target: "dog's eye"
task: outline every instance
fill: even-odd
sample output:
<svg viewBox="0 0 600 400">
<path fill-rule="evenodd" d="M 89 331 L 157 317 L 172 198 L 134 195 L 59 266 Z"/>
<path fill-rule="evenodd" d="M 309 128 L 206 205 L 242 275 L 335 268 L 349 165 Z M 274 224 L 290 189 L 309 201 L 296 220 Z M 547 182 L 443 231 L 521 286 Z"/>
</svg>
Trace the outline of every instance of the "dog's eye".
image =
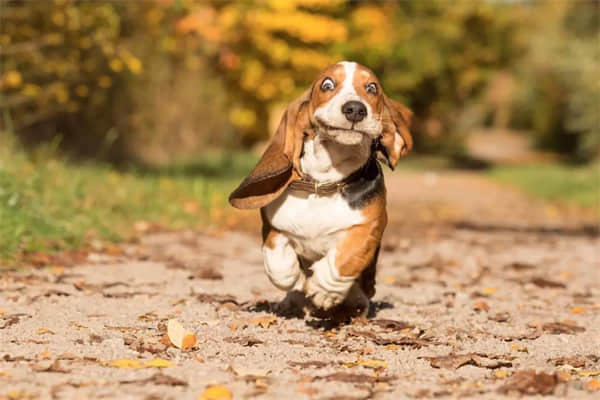
<svg viewBox="0 0 600 400">
<path fill-rule="evenodd" d="M 335 83 L 332 78 L 326 77 L 322 82 L 320 88 L 323 91 L 332 91 L 335 87 Z"/>
<path fill-rule="evenodd" d="M 367 93 L 374 94 L 374 95 L 377 94 L 377 84 L 375 83 L 370 83 L 366 85 L 366 89 L 365 87 Z"/>
</svg>

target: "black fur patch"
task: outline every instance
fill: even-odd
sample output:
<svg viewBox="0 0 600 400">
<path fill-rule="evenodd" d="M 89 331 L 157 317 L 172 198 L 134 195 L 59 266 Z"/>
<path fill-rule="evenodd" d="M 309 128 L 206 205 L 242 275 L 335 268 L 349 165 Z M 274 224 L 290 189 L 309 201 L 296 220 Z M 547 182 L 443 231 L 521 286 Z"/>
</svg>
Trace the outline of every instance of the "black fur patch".
<svg viewBox="0 0 600 400">
<path fill-rule="evenodd" d="M 347 185 L 342 192 L 342 196 L 348 203 L 352 209 L 359 209 L 364 207 L 370 203 L 372 199 L 384 193 L 384 183 L 383 174 L 380 166 L 374 157 L 371 157 L 367 163 L 362 169 L 360 177 Z"/>
</svg>

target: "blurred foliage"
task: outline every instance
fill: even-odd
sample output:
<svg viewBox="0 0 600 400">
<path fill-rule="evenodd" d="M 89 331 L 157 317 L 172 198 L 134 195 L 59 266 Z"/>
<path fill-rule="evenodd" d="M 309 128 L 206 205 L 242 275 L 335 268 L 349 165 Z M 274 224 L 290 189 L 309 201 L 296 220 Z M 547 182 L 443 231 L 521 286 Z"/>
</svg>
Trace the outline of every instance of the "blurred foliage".
<svg viewBox="0 0 600 400">
<path fill-rule="evenodd" d="M 518 128 L 531 133 L 539 146 L 582 159 L 594 158 L 598 151 L 598 3 L 594 1 L 509 2 L 497 1 L 426 1 L 274 0 L 235 1 L 213 0 L 168 0 L 116 2 L 62 0 L 35 2 L 11 0 L 1 5 L 0 60 L 2 64 L 0 109 L 5 110 L 4 128 L 14 127 L 24 143 L 38 143 L 60 134 L 63 145 L 76 148 L 78 153 L 165 162 L 216 146 L 253 145 L 271 133 L 286 103 L 308 86 L 319 69 L 342 59 L 351 59 L 371 67 L 382 80 L 386 93 L 406 103 L 417 115 L 414 130 L 418 151 L 460 152 L 463 135 L 484 125 L 505 129 Z"/>
</svg>

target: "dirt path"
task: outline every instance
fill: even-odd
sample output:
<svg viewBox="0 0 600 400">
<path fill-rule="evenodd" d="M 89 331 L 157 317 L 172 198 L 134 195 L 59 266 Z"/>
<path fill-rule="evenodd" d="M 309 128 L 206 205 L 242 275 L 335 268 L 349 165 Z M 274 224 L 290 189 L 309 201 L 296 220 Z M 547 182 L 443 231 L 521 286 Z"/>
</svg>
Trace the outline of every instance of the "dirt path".
<svg viewBox="0 0 600 400">
<path fill-rule="evenodd" d="M 285 318 L 274 313 L 275 302 L 283 297 L 265 278 L 258 234 L 223 232 L 154 233 L 120 249 L 101 247 L 76 266 L 40 268 L 9 272 L 0 277 L 0 398 L 86 398 L 199 399 L 209 385 L 221 385 L 212 391 L 233 394 L 233 398 L 288 399 L 387 399 L 444 397 L 513 398 L 518 393 L 549 395 L 559 398 L 597 398 L 600 381 L 600 263 L 593 219 L 581 212 L 542 204 L 473 175 L 452 173 L 438 175 L 403 172 L 388 178 L 391 221 L 380 258 L 374 317 L 338 327 L 316 319 Z M 168 319 L 176 319 L 198 335 L 197 348 L 185 352 L 160 342 Z M 118 368 L 120 359 L 139 360 L 136 369 Z M 167 367 L 159 368 L 143 364 L 156 358 Z"/>
</svg>

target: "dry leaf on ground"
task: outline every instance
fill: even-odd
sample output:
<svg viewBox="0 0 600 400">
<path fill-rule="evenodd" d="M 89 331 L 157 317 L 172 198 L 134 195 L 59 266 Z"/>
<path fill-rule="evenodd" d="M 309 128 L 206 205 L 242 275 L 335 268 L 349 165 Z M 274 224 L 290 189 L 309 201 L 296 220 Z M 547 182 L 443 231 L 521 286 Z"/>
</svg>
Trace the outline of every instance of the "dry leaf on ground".
<svg viewBox="0 0 600 400">
<path fill-rule="evenodd" d="M 379 336 L 372 332 L 368 331 L 349 330 L 348 335 L 366 338 L 370 340 L 376 344 L 385 346 L 390 345 L 407 346 L 411 346 L 415 348 L 418 348 L 432 344 L 433 343 L 422 339 L 418 339 L 405 336 L 393 338 Z"/>
<path fill-rule="evenodd" d="M 343 362 L 343 366 L 344 365 L 349 368 L 357 366 L 362 366 L 376 370 L 385 369 L 388 364 L 386 361 L 377 359 L 365 359 L 357 358 L 357 360 L 353 362 Z"/>
<path fill-rule="evenodd" d="M 381 328 L 388 329 L 396 331 L 401 331 L 405 329 L 410 329 L 414 328 L 414 325 L 407 323 L 408 322 L 386 319 L 378 319 L 370 321 L 372 323 L 381 327 Z"/>
<path fill-rule="evenodd" d="M 201 395 L 199 400 L 232 400 L 232 394 L 231 390 L 224 386 L 218 385 L 213 386 L 209 386 Z"/>
<path fill-rule="evenodd" d="M 303 369 L 312 367 L 315 368 L 322 368 L 328 365 L 330 365 L 330 363 L 322 361 L 312 360 L 310 361 L 288 361 L 288 365 L 292 366 L 293 367 L 298 367 Z"/>
<path fill-rule="evenodd" d="M 574 334 L 578 332 L 582 332 L 585 331 L 585 328 L 577 325 L 569 321 L 565 321 L 559 322 L 546 323 L 542 325 L 542 331 L 553 334 Z"/>
<path fill-rule="evenodd" d="M 546 361 L 554 363 L 555 366 L 568 365 L 569 365 L 575 368 L 580 368 L 585 366 L 586 362 L 585 358 L 581 357 L 561 357 L 557 358 L 549 359 Z"/>
<path fill-rule="evenodd" d="M 105 361 L 101 363 L 104 366 L 109 366 L 118 368 L 123 369 L 135 369 L 156 367 L 161 368 L 170 367 L 174 365 L 171 361 L 159 358 L 155 358 L 152 360 L 146 361 L 142 361 L 134 359 L 121 359 L 110 361 Z"/>
<path fill-rule="evenodd" d="M 563 283 L 546 279 L 541 277 L 534 277 L 536 278 L 532 278 L 530 282 L 537 286 L 541 288 L 566 288 L 566 285 Z"/>
<path fill-rule="evenodd" d="M 264 342 L 263 341 L 253 337 L 247 336 L 240 336 L 238 337 L 228 337 L 223 339 L 224 342 L 231 343 L 235 343 L 239 344 L 243 346 L 251 347 L 259 344 L 263 344 Z"/>
<path fill-rule="evenodd" d="M 435 368 L 457 369 L 465 365 L 473 365 L 475 366 L 493 369 L 503 367 L 512 367 L 512 362 L 501 360 L 494 356 L 490 356 L 483 354 L 469 353 L 467 354 L 451 354 L 446 356 L 434 357 L 418 357 L 420 358 L 428 360 L 431 366 Z"/>
<path fill-rule="evenodd" d="M 188 386 L 188 383 L 185 381 L 171 376 L 160 373 L 157 373 L 147 378 L 138 380 L 129 380 L 119 381 L 120 384 L 143 384 L 148 383 L 156 385 L 177 386 Z"/>
<path fill-rule="evenodd" d="M 187 350 L 193 348 L 197 342 L 197 338 L 195 334 L 188 331 L 176 320 L 172 319 L 168 321 L 167 328 L 167 334 L 170 341 L 174 346 L 178 348 L 183 350 Z"/>
<path fill-rule="evenodd" d="M 391 376 L 387 376 L 371 375 L 354 373 L 339 372 L 319 377 L 316 379 L 324 379 L 328 381 L 346 382 L 353 383 L 370 383 L 389 382 L 397 378 Z"/>
<path fill-rule="evenodd" d="M 589 391 L 600 391 L 600 380 L 596 379 L 591 379 L 586 385 L 586 389 Z"/>
<path fill-rule="evenodd" d="M 530 395 L 549 395 L 553 393 L 555 388 L 558 383 L 558 379 L 554 374 L 550 374 L 543 372 L 538 373 L 534 370 L 516 371 L 505 385 L 502 386 L 497 390 L 501 393 L 508 393 L 514 391 Z"/>
</svg>

